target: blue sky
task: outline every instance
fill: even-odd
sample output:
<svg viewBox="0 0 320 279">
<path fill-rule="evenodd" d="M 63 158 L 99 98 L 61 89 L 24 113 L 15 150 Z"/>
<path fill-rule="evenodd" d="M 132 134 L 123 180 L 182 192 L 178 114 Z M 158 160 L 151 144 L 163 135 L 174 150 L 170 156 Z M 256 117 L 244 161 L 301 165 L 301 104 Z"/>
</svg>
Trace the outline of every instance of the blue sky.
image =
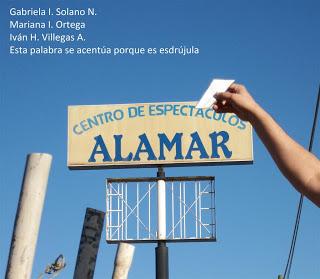
<svg viewBox="0 0 320 279">
<path fill-rule="evenodd" d="M 34 278 L 60 253 L 64 253 L 68 265 L 59 278 L 72 278 L 80 237 L 85 208 L 91 207 L 105 211 L 105 177 L 154 176 L 156 169 L 69 171 L 66 165 L 67 143 L 67 105 L 181 101 L 197 100 L 213 77 L 232 78 L 245 85 L 256 99 L 280 124 L 291 136 L 304 146 L 308 146 L 316 96 L 320 79 L 319 1 L 306 0 L 302 1 L 175 1 L 50 1 L 50 7 L 96 7 L 99 14 L 96 18 L 86 18 L 87 26 L 86 33 L 88 45 L 98 45 L 156 47 L 178 45 L 195 45 L 201 49 L 198 56 L 131 56 L 115 57 L 89 56 L 12 56 L 8 55 L 9 7 L 48 7 L 49 4 L 36 1 L 2 1 L 0 5 L 1 13 L 1 120 L 1 245 L 0 278 L 4 275 L 26 156 L 30 152 L 45 152 L 53 154 L 53 161 L 34 264 Z M 170 244 L 170 278 L 219 278 L 223 279 L 252 278 L 274 278 L 284 270 L 291 238 L 299 195 L 281 175 L 258 138 L 254 133 L 254 148 L 255 160 L 253 165 L 174 168 L 166 169 L 167 175 L 216 175 L 217 230 L 218 238 L 217 243 Z M 320 225 L 319 208 L 305 200 L 291 278 L 318 278 L 320 274 L 319 262 L 320 256 Z M 154 244 L 136 245 L 135 257 L 129 278 L 154 278 Z M 111 278 L 116 247 L 106 244 L 102 239 L 96 267 L 95 278 Z M 314 153 L 320 156 L 320 133 L 318 127 L 314 143 Z"/>
</svg>

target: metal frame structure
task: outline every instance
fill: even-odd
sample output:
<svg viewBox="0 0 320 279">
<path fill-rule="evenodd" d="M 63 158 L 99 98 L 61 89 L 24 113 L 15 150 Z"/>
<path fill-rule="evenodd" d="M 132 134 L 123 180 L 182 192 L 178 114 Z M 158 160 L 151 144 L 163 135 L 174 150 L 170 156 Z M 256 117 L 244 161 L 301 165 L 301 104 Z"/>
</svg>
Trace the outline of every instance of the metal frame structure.
<svg viewBox="0 0 320 279">
<path fill-rule="evenodd" d="M 106 182 L 106 239 L 108 243 L 131 242 L 131 243 L 152 242 L 157 242 L 162 239 L 167 242 L 208 241 L 216 241 L 216 221 L 214 176 L 199 176 L 161 177 L 157 177 L 125 178 L 108 178 Z M 163 195 L 166 203 L 159 211 L 159 196 Z M 165 189 L 159 194 L 159 181 L 164 181 Z M 159 226 L 165 226 L 164 231 L 159 233 Z M 165 219 L 159 223 L 159 218 Z M 163 232 L 165 236 L 160 237 Z M 165 225 L 161 225 L 164 221 Z"/>
</svg>

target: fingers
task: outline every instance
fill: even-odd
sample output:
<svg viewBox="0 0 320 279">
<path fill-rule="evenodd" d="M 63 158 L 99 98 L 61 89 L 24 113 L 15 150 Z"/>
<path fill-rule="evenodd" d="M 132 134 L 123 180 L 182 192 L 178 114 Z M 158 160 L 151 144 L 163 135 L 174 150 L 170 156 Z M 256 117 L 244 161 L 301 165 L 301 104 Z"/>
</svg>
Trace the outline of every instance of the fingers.
<svg viewBox="0 0 320 279">
<path fill-rule="evenodd" d="M 226 92 L 222 92 L 220 93 L 216 93 L 214 96 L 218 102 L 221 101 L 219 102 L 227 101 L 231 101 L 233 97 L 234 93 Z"/>
<path fill-rule="evenodd" d="M 232 86 L 231 84 L 227 91 L 241 95 L 246 96 L 251 98 L 251 97 L 250 93 L 249 93 L 244 85 L 240 84 L 233 83 Z"/>
<path fill-rule="evenodd" d="M 240 100 L 239 96 L 242 96 L 248 98 L 252 98 L 243 85 L 233 83 L 235 84 L 230 85 L 230 86 L 226 92 L 217 93 L 213 96 L 217 99 L 218 102 L 226 101 L 227 102 L 237 102 Z"/>
<path fill-rule="evenodd" d="M 213 108 L 215 112 L 220 113 L 235 113 L 235 111 L 233 107 L 229 106 L 220 106 L 216 104 L 214 104 L 212 108 Z"/>
<path fill-rule="evenodd" d="M 234 83 L 230 85 L 228 89 L 228 92 L 230 89 L 230 92 L 236 93 L 240 93 L 245 90 L 246 90 L 244 86 L 240 84 Z"/>
<path fill-rule="evenodd" d="M 222 92 L 222 93 L 215 94 L 216 102 L 213 106 L 213 109 L 217 112 L 221 113 L 234 112 L 234 109 L 231 104 L 232 104 L 235 93 L 226 92 Z"/>
</svg>

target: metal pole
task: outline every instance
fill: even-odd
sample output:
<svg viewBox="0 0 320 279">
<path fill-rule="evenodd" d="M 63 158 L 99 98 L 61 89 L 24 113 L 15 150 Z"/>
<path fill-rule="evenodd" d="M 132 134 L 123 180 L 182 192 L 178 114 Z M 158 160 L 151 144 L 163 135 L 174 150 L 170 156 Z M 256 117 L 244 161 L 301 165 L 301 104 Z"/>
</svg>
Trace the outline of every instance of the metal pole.
<svg viewBox="0 0 320 279">
<path fill-rule="evenodd" d="M 166 247 L 166 240 L 165 242 L 166 236 L 166 186 L 164 178 L 165 178 L 165 173 L 162 167 L 158 167 L 157 178 L 158 176 L 158 231 L 157 235 L 158 241 L 158 245 L 155 249 L 156 259 L 156 279 L 168 279 L 169 277 L 168 251 L 168 247 Z"/>
<path fill-rule="evenodd" d="M 33 262 L 37 241 L 43 206 L 45 198 L 48 179 L 52 160 L 52 156 L 50 154 L 38 153 L 28 154 L 27 158 L 22 186 L 19 199 L 12 238 L 5 279 L 17 279 L 15 278 L 27 279 L 31 278 Z"/>
<path fill-rule="evenodd" d="M 94 274 L 95 267 L 96 261 L 101 235 L 103 229 L 103 225 L 105 213 L 91 208 L 87 208 L 84 220 L 82 232 L 81 236 L 76 264 L 73 279 L 92 279 Z"/>
<path fill-rule="evenodd" d="M 112 279 L 127 279 L 129 270 L 131 265 L 134 253 L 135 248 L 133 245 L 126 243 L 119 243 L 115 260 L 114 265 L 114 269 L 112 277 Z"/>
<path fill-rule="evenodd" d="M 160 239 L 166 239 L 166 185 L 165 180 L 161 179 L 160 178 L 157 182 L 158 206 L 158 231 L 157 238 Z"/>
<path fill-rule="evenodd" d="M 168 248 L 165 241 L 158 241 L 158 247 L 156 247 L 156 279 L 168 279 L 169 277 L 169 273 L 168 254 Z"/>
</svg>

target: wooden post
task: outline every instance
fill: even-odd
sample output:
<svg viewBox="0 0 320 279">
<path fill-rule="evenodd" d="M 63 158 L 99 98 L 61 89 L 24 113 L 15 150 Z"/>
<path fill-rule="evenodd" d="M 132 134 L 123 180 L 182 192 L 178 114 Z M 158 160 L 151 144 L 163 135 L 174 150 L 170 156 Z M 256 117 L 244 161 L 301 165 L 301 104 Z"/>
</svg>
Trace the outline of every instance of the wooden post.
<svg viewBox="0 0 320 279">
<path fill-rule="evenodd" d="M 82 232 L 80 241 L 78 253 L 77 260 L 74 273 L 74 279 L 92 279 L 94 274 L 95 267 L 99 246 L 101 235 L 103 228 L 105 213 L 91 208 L 87 208 L 84 220 Z"/>
</svg>

